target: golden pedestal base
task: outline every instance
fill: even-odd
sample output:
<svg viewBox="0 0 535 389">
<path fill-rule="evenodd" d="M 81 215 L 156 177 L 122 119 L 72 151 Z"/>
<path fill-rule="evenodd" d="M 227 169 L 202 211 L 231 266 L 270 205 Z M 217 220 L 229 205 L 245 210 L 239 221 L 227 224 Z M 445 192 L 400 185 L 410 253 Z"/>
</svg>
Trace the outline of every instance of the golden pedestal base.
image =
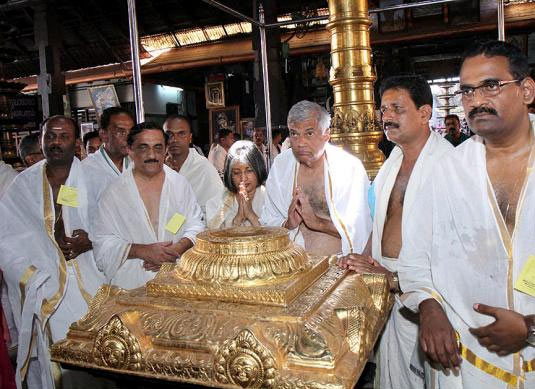
<svg viewBox="0 0 535 389">
<path fill-rule="evenodd" d="M 238 279 L 213 282 L 213 295 L 208 291 L 188 293 L 182 284 L 196 285 L 192 279 L 181 279 L 185 265 L 168 265 L 145 287 L 129 291 L 106 285 L 98 291 L 86 316 L 72 324 L 66 338 L 50 347 L 52 359 L 63 364 L 135 376 L 224 388 L 352 388 L 358 379 L 388 315 L 393 301 L 385 277 L 378 275 L 359 276 L 340 269 L 327 257 L 305 258 L 300 270 L 266 281 L 271 269 L 258 280 L 259 284 L 232 286 Z M 220 244 L 233 246 L 232 240 L 237 239 L 235 247 L 242 245 L 245 252 L 268 250 L 272 245 L 261 238 L 267 233 L 275 233 L 279 248 L 293 250 L 293 243 L 285 244 L 280 229 L 249 229 L 252 238 L 249 245 L 243 245 L 239 238 L 230 238 Z M 264 268 L 270 256 L 266 252 L 248 256 L 249 264 L 256 258 L 258 268 Z M 287 299 L 265 302 L 269 288 L 287 293 Z M 237 299 L 225 294 L 233 288 L 239 291 Z M 223 262 L 238 258 L 238 254 L 229 254 Z M 236 235 L 236 230 L 229 229 L 228 235 Z M 199 257 L 197 265 L 205 261 Z M 247 229 L 238 232 L 247 235 Z M 188 275 L 196 273 L 189 268 Z"/>
</svg>

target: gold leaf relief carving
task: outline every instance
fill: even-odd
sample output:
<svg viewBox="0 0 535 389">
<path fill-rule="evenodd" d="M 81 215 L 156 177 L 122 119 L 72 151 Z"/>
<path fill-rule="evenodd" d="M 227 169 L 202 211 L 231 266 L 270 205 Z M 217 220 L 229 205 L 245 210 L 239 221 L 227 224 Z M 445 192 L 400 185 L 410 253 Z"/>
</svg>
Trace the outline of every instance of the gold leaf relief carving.
<svg viewBox="0 0 535 389">
<path fill-rule="evenodd" d="M 320 333 L 312 329 L 305 325 L 305 326 L 299 328 L 295 343 L 288 355 L 288 361 L 293 364 L 305 366 L 332 368 L 334 367 L 334 360 L 333 355 L 326 342 Z"/>
<path fill-rule="evenodd" d="M 343 389 L 345 385 L 339 384 L 330 384 L 322 382 L 306 381 L 300 378 L 290 378 L 286 379 L 278 385 L 278 389 Z"/>
<path fill-rule="evenodd" d="M 287 323 L 282 326 L 272 326 L 266 327 L 262 329 L 264 333 L 265 338 L 269 339 L 282 353 L 287 354 L 295 342 L 296 336 L 296 330 L 294 326 L 291 326 Z"/>
<path fill-rule="evenodd" d="M 136 338 L 132 335 L 128 329 L 117 316 L 113 316 L 111 320 L 104 326 L 99 331 L 96 337 L 92 354 L 96 364 L 115 369 L 139 370 L 141 366 L 141 353 L 139 344 Z"/>
<path fill-rule="evenodd" d="M 192 357 L 184 356 L 183 353 L 178 353 L 167 350 L 152 350 L 145 355 L 144 366 L 144 370 L 152 374 L 164 376 L 174 379 L 191 380 L 206 382 L 210 382 L 212 375 L 212 365 L 206 360 L 199 359 Z"/>
<path fill-rule="evenodd" d="M 233 338 L 225 341 L 214 358 L 214 373 L 216 381 L 225 384 L 232 384 L 237 385 L 243 388 L 275 388 L 277 379 L 277 371 L 274 358 L 271 354 L 256 338 L 249 330 L 245 329 Z"/>
<path fill-rule="evenodd" d="M 165 312 L 159 312 L 149 311 L 142 314 L 140 318 L 143 327 L 147 335 L 170 339 L 179 339 L 193 341 L 200 341 L 205 339 L 212 332 L 208 330 L 213 326 L 215 319 L 214 315 L 191 315 L 188 311 L 178 312 L 170 316 Z"/>
<path fill-rule="evenodd" d="M 336 309 L 336 315 L 341 321 L 344 329 L 345 335 L 349 345 L 350 350 L 354 353 L 358 353 L 361 346 L 361 337 L 364 326 L 365 315 L 364 311 L 361 307 L 355 306 L 357 307 L 340 308 Z"/>
<path fill-rule="evenodd" d="M 105 284 L 100 287 L 91 301 L 89 305 L 87 314 L 85 315 L 79 320 L 71 325 L 71 329 L 89 331 L 95 330 L 94 326 L 97 325 L 102 318 L 107 312 L 111 316 L 114 311 L 116 311 L 116 307 L 111 304 L 105 304 L 108 302 L 121 295 L 125 294 L 126 290 L 111 285 Z"/>
<path fill-rule="evenodd" d="M 331 124 L 331 131 L 334 133 L 343 133 L 366 132 L 375 131 L 378 127 L 374 114 L 368 111 L 362 112 L 352 109 L 346 109 L 342 108 L 340 109 L 336 109 Z"/>
</svg>

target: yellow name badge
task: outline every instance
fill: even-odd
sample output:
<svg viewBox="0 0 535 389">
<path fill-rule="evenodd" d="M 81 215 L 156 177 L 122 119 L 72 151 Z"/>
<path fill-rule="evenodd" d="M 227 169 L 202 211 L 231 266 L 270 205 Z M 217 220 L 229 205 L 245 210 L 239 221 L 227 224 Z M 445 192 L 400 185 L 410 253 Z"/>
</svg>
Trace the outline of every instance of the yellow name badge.
<svg viewBox="0 0 535 389">
<path fill-rule="evenodd" d="M 535 256 L 531 255 L 526 262 L 523 267 L 515 283 L 514 288 L 517 290 L 532 296 L 535 296 Z"/>
<path fill-rule="evenodd" d="M 76 208 L 79 206 L 78 199 L 78 189 L 74 187 L 64 186 L 66 185 L 61 185 L 58 195 L 57 200 L 57 204 L 63 205 Z"/>
<path fill-rule="evenodd" d="M 165 229 L 173 234 L 176 234 L 185 221 L 186 220 L 185 216 L 182 215 L 178 213 L 175 213 L 168 222 L 165 227 Z"/>
</svg>

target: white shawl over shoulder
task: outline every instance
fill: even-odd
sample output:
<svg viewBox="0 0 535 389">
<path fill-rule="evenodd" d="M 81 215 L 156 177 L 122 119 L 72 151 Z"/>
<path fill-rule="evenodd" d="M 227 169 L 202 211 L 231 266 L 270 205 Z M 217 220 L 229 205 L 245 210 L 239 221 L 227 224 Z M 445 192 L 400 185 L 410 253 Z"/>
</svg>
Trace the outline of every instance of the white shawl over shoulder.
<svg viewBox="0 0 535 389">
<path fill-rule="evenodd" d="M 194 148 L 190 148 L 187 159 L 186 159 L 179 172 L 182 175 L 187 179 L 193 190 L 196 196 L 197 201 L 204 212 L 208 200 L 225 189 L 221 179 L 215 167 L 205 157 L 200 155 Z"/>
<path fill-rule="evenodd" d="M 341 237 L 343 255 L 353 252 L 360 253 L 366 244 L 371 230 L 371 218 L 367 200 L 369 185 L 369 180 L 361 161 L 338 147 L 328 144 L 325 149 L 326 157 L 324 165 L 324 181 L 325 195 L 332 221 Z M 277 156 L 270 171 L 266 184 L 267 198 L 261 218 L 261 224 L 269 226 L 281 226 L 286 222 L 288 210 L 296 183 L 299 164 L 291 149 L 283 152 Z M 302 235 L 297 228 L 290 232 L 293 238 L 298 244 L 305 246 Z"/>
<path fill-rule="evenodd" d="M 202 220 L 202 214 L 190 185 L 185 178 L 170 168 L 164 165 L 165 178 L 160 199 L 158 231 L 154 231 L 144 204 L 134 179 L 132 168 L 128 169 L 118 180 L 114 181 L 101 197 L 95 229 L 94 249 L 97 266 L 104 272 L 108 282 L 123 288 L 130 289 L 140 287 L 155 276 L 155 272 L 145 270 L 141 259 L 126 259 L 132 244 L 148 244 L 165 241 L 177 242 L 184 237 L 194 242 L 198 233 L 204 230 L 205 226 Z M 176 213 L 185 216 L 185 221 L 175 235 L 165 229 L 166 224 Z"/>
<path fill-rule="evenodd" d="M 514 310 L 524 315 L 535 313 L 535 297 L 515 290 L 513 286 L 530 255 L 535 255 L 535 165 L 532 159 L 526 173 L 527 181 L 521 192 L 518 206 L 514 235 L 510 237 L 496 202 L 486 169 L 486 150 L 482 138 L 473 136 L 446 156 L 433 170 L 424 184 L 426 189 L 418 197 L 418 207 L 413 207 L 406 216 L 407 222 L 403 230 L 403 247 L 400 255 L 399 274 L 401 286 L 405 293 L 402 300 L 407 307 L 416 311 L 423 300 L 433 298 L 441 303 L 453 327 L 460 334 L 460 342 L 475 355 L 493 366 L 513 374 L 519 374 L 517 354 L 501 357 L 481 346 L 478 341 L 469 331 L 470 327 L 476 328 L 487 325 L 493 321 L 492 317 L 475 312 L 472 305 L 479 303 Z M 527 346 L 519 352 L 524 361 L 532 361 L 535 357 L 535 348 Z M 526 374 L 534 379 L 533 373 Z"/>
</svg>

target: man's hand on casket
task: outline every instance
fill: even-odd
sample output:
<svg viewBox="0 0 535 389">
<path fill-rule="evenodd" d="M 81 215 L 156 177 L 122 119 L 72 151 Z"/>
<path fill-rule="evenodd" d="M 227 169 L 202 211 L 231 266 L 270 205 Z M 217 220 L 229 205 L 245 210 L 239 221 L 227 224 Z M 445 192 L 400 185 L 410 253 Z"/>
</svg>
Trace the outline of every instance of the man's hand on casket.
<svg viewBox="0 0 535 389">
<path fill-rule="evenodd" d="M 435 299 L 427 299 L 420 303 L 419 307 L 420 313 L 419 338 L 421 347 L 424 352 L 433 362 L 441 364 L 445 368 L 454 368 L 460 366 L 461 359 L 455 332 L 448 319 L 446 314 L 440 304 Z"/>
<path fill-rule="evenodd" d="M 371 273 L 372 274 L 384 274 L 387 278 L 390 290 L 395 292 L 399 290 L 399 286 L 394 273 L 389 271 L 370 256 L 368 255 L 362 255 L 353 253 L 346 256 L 339 258 L 337 262 L 337 265 L 342 268 L 351 270 L 359 274 Z"/>
</svg>

